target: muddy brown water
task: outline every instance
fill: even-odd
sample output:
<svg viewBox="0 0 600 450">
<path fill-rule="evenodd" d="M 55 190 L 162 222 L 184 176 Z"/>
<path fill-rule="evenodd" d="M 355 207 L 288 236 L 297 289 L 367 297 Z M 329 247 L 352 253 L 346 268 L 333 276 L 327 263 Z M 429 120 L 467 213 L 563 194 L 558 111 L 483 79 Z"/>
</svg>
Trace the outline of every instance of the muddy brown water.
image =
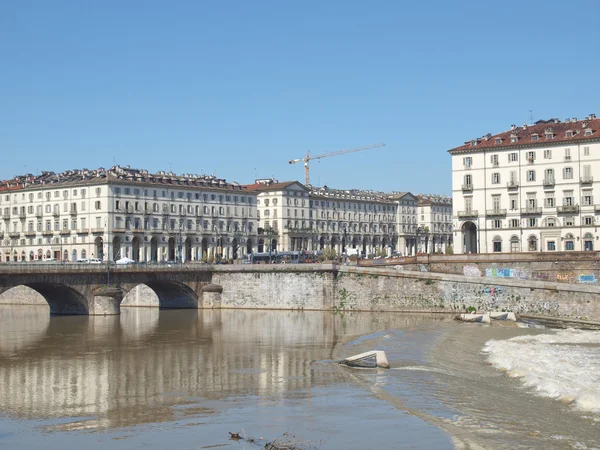
<svg viewBox="0 0 600 450">
<path fill-rule="evenodd" d="M 599 418 L 579 412 L 569 404 L 534 395 L 519 382 L 489 365 L 481 351 L 487 340 L 555 331 L 509 326 L 484 326 L 458 323 L 445 315 L 226 310 L 222 311 L 125 309 L 116 317 L 50 317 L 47 308 L 4 306 L 0 308 L 0 448 L 87 448 L 146 449 L 259 448 L 251 444 L 229 440 L 229 431 L 267 442 L 287 432 L 295 435 L 299 445 L 322 449 L 591 448 L 600 446 Z M 371 349 L 385 350 L 392 370 L 355 370 L 332 363 L 336 360 Z"/>
</svg>

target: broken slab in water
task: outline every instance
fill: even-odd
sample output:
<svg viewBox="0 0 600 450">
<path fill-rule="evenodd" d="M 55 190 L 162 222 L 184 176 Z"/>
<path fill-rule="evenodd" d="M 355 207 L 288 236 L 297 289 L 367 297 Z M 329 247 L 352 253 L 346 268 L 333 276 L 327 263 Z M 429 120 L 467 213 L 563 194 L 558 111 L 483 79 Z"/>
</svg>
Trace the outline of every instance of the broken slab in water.
<svg viewBox="0 0 600 450">
<path fill-rule="evenodd" d="M 455 319 L 461 321 L 466 322 L 485 323 L 489 324 L 491 322 L 490 315 L 489 313 L 470 314 L 464 313 L 466 314 L 461 314 L 456 316 Z"/>
<path fill-rule="evenodd" d="M 384 368 L 389 369 L 390 367 L 386 355 L 384 351 L 379 351 L 375 350 L 366 352 L 346 358 L 340 363 L 347 365 L 351 367 L 368 368 Z"/>
<path fill-rule="evenodd" d="M 517 320 L 516 316 L 514 312 L 490 312 L 490 318 L 494 320 L 517 321 Z"/>
</svg>

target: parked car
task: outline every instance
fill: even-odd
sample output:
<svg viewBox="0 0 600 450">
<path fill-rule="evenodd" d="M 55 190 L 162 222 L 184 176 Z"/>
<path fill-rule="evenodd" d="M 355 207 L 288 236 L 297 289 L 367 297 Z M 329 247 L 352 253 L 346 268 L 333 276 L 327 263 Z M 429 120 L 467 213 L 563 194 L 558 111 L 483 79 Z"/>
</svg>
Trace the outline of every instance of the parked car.
<svg viewBox="0 0 600 450">
<path fill-rule="evenodd" d="M 89 261 L 90 264 L 101 264 L 103 263 L 102 260 L 95 258 L 90 258 Z"/>
</svg>

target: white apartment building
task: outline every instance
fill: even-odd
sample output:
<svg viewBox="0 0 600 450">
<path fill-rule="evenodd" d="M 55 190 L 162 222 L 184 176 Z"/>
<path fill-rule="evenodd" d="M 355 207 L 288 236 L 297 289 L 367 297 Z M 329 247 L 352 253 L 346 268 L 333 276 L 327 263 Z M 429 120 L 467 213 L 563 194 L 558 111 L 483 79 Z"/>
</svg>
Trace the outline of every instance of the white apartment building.
<svg viewBox="0 0 600 450">
<path fill-rule="evenodd" d="M 388 196 L 397 205 L 396 222 L 396 228 L 398 231 L 398 241 L 396 247 L 396 252 L 406 256 L 414 256 L 419 250 L 419 229 L 417 219 L 417 212 L 418 198 L 409 192 L 395 192 Z"/>
<path fill-rule="evenodd" d="M 328 248 L 335 249 L 337 254 L 342 254 L 347 248 L 358 249 L 361 254 L 372 255 L 382 251 L 387 253 L 396 252 L 406 255 L 416 255 L 418 234 L 417 213 L 418 198 L 408 192 L 383 193 L 355 190 L 339 190 L 326 187 L 307 187 L 297 181 L 279 182 L 273 179 L 262 179 L 244 188 L 258 193 L 258 208 L 259 224 L 258 251 L 266 251 L 278 249 L 282 251 L 297 250 L 322 250 Z"/>
<path fill-rule="evenodd" d="M 557 119 L 539 121 L 532 125 L 512 126 L 510 130 L 494 135 L 489 134 L 448 151 L 452 156 L 452 180 L 455 253 L 578 251 L 598 249 L 598 225 L 600 210 L 600 120 L 593 114 L 583 119 L 572 118 L 561 122 Z"/>
<path fill-rule="evenodd" d="M 453 244 L 452 223 L 452 198 L 441 195 L 418 194 L 418 207 L 419 211 L 418 215 L 419 233 L 419 251 L 425 253 L 446 253 L 449 245 Z"/>
<path fill-rule="evenodd" d="M 268 251 L 269 242 L 272 249 L 277 248 L 282 251 L 295 250 L 315 250 L 334 249 L 339 256 L 349 248 L 357 249 L 366 256 L 382 251 L 391 252 L 397 244 L 397 217 L 398 205 L 385 194 L 354 190 L 337 190 L 326 187 L 310 189 L 297 181 L 281 182 L 272 179 L 256 180 L 255 184 L 245 187 L 250 191 L 258 192 L 259 237 L 259 252 L 263 242 L 267 244 L 263 251 Z"/>
<path fill-rule="evenodd" d="M 58 174 L 44 171 L 40 176 L 24 175 L 3 183 L 0 187 L 0 208 L 2 215 L 0 226 L 0 261 L 35 261 L 53 258 L 65 261 L 92 258 L 117 260 L 124 256 L 137 261 L 195 261 L 218 256 L 228 259 L 240 257 L 257 249 L 256 193 L 244 190 L 241 185 L 211 176 L 183 175 L 162 172 L 151 174 L 144 170 L 116 166 L 110 169 L 68 171 Z"/>
</svg>

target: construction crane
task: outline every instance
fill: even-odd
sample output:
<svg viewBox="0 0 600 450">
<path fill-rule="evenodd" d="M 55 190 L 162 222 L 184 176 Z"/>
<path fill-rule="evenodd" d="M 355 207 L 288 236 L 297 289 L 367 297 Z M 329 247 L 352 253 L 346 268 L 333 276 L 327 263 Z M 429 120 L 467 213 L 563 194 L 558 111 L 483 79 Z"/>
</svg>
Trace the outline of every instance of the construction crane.
<svg viewBox="0 0 600 450">
<path fill-rule="evenodd" d="M 294 159 L 289 161 L 289 164 L 293 164 L 304 161 L 305 173 L 305 185 L 309 185 L 309 160 L 321 159 L 327 157 L 341 155 L 343 154 L 356 152 L 373 148 L 382 147 L 386 145 L 382 143 L 366 146 L 357 148 L 342 150 L 324 154 L 314 156 L 310 156 L 310 151 L 307 151 L 306 155 L 302 158 Z"/>
</svg>

